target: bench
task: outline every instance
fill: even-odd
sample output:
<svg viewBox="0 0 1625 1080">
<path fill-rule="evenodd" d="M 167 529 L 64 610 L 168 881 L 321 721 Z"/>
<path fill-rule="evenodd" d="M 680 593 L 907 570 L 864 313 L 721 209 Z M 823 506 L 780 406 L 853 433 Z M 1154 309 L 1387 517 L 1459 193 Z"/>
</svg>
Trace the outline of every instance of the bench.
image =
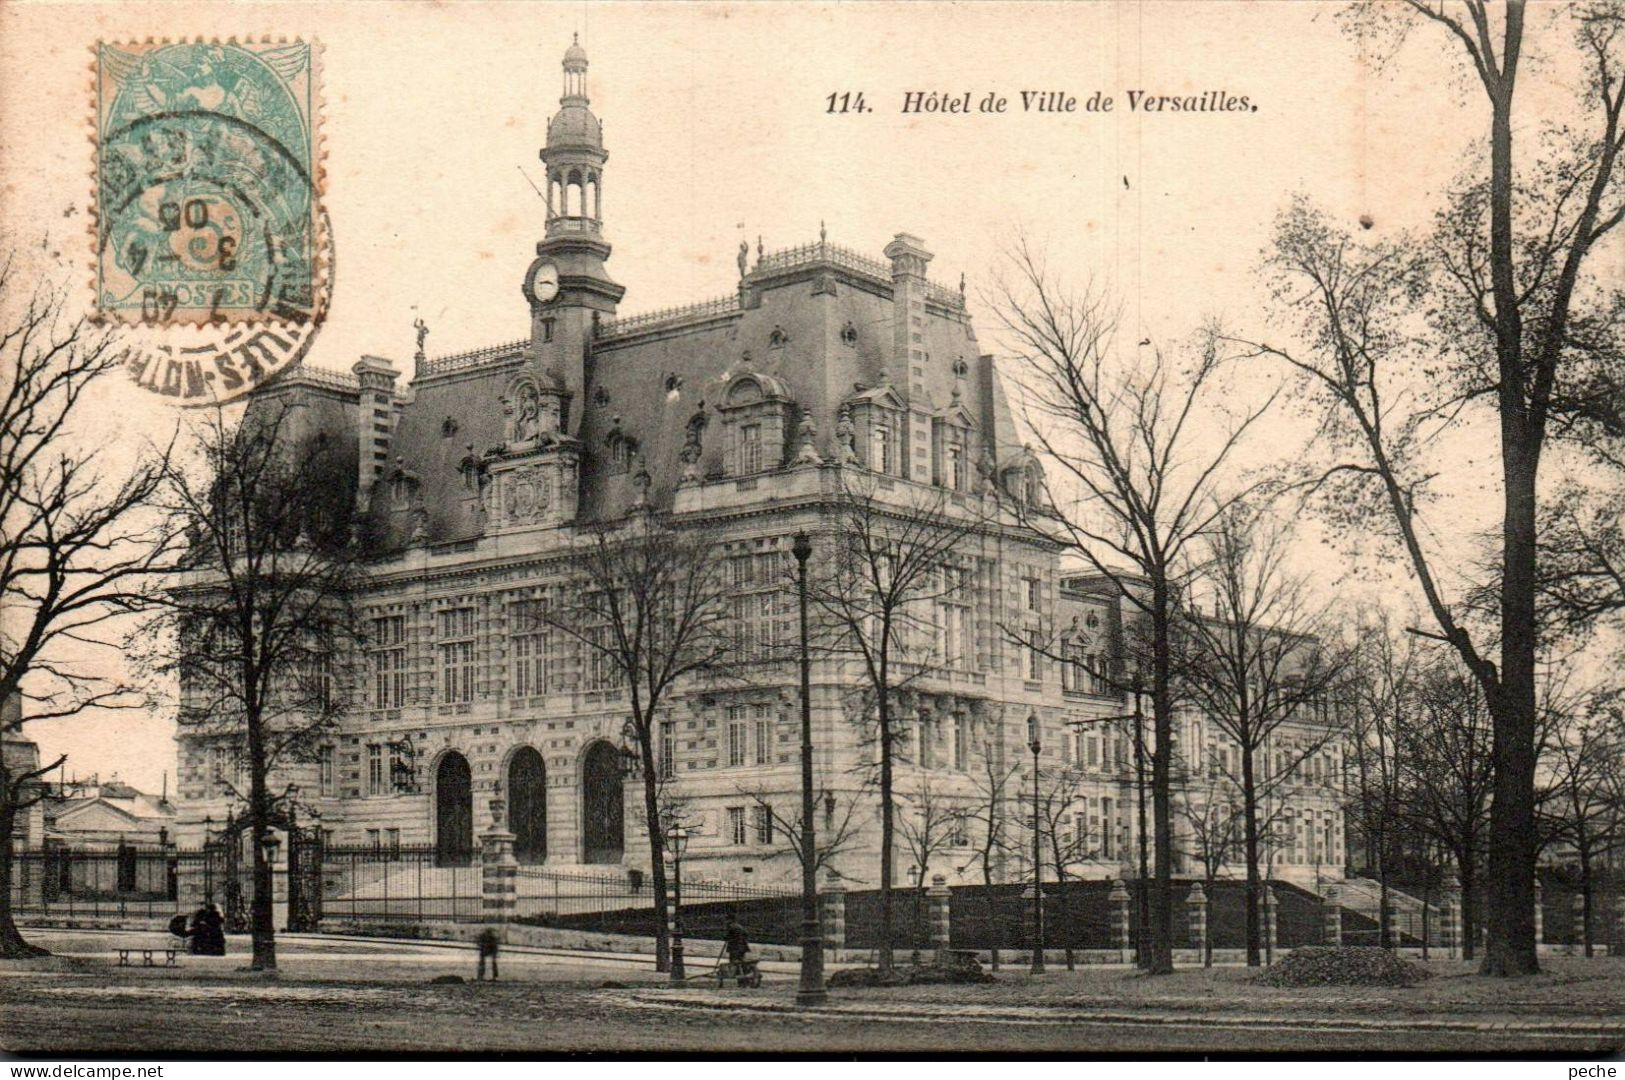
<svg viewBox="0 0 1625 1080">
<path fill-rule="evenodd" d="M 172 947 L 160 949 L 142 948 L 141 949 L 123 948 L 117 949 L 118 957 L 118 966 L 126 967 L 131 966 L 131 953 L 140 952 L 142 959 L 142 966 L 147 967 L 158 966 L 154 957 L 155 952 L 162 952 L 164 956 L 164 967 L 179 967 L 178 950 Z"/>
</svg>

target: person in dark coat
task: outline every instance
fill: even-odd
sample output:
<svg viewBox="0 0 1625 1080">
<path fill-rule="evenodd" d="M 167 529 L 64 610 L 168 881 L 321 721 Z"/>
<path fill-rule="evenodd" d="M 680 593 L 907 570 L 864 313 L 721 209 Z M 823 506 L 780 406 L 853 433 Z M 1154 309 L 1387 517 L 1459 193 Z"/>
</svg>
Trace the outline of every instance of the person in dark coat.
<svg viewBox="0 0 1625 1080">
<path fill-rule="evenodd" d="M 739 923 L 736 917 L 730 916 L 726 928 L 725 945 L 729 961 L 736 971 L 740 970 L 750 950 L 745 928 Z"/>
<path fill-rule="evenodd" d="M 489 957 L 492 981 L 498 981 L 498 955 L 500 943 L 500 937 L 494 928 L 486 927 L 478 935 L 476 939 L 478 954 L 478 966 L 477 981 L 484 981 L 486 962 Z"/>
<path fill-rule="evenodd" d="M 193 916 L 189 933 L 191 944 L 190 951 L 195 955 L 225 956 L 224 919 L 219 909 L 211 900 L 204 903 Z"/>
</svg>

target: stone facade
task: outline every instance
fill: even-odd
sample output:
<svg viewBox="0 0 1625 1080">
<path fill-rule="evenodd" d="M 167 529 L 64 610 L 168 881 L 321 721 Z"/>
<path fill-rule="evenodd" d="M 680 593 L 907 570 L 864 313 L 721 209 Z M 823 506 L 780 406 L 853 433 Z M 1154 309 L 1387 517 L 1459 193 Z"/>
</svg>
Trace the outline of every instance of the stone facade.
<svg viewBox="0 0 1625 1080">
<path fill-rule="evenodd" d="M 1091 657 L 1106 657 L 1122 620 L 1114 604 L 1060 571 L 1058 547 L 1028 523 L 1043 512 L 1041 467 L 1021 443 L 992 357 L 980 350 L 962 291 L 929 280 L 930 253 L 919 238 L 899 233 L 876 259 L 826 241 L 774 253 L 742 245 L 735 294 L 671 311 L 621 318 L 602 222 L 606 153 L 587 97 L 585 53 L 575 44 L 565 56 L 565 92 L 541 153 L 548 180 L 548 221 L 520 284 L 533 328 L 529 339 L 452 356 L 416 356 L 408 384 L 391 361 L 365 356 L 349 375 L 295 370 L 267 394 L 303 401 L 302 423 L 354 447 L 354 470 L 342 477 L 390 554 L 372 572 L 361 698 L 314 762 L 289 772 L 336 843 L 434 845 L 451 858 L 467 854 L 489 823 L 482 808 L 501 794 L 521 865 L 647 868 L 638 783 L 621 781 L 626 700 L 603 663 L 523 615 L 566 581 L 572 547 L 588 528 L 648 507 L 711 530 L 731 575 L 740 651 L 792 645 L 795 609 L 781 586 L 798 529 L 830 543 L 842 475 L 864 475 L 884 499 L 930 488 L 982 524 L 953 554 L 961 588 L 933 614 L 940 659 L 902 694 L 898 786 L 910 814 L 926 786 L 945 804 L 970 810 L 985 786 L 987 763 L 1026 775 L 1029 716 L 1037 719 L 1046 771 L 1077 762 L 1082 778 L 1075 827 L 1106 839 L 1087 855 L 1087 876 L 1117 876 L 1135 829 L 1122 762 L 1091 722 L 1124 713 L 1124 701 L 1051 655 L 1015 645 L 1005 628 L 1019 625 L 1047 638 L 1073 624 Z M 658 722 L 655 751 L 693 821 L 684 877 L 791 882 L 800 867 L 760 801 L 792 814 L 799 795 L 799 697 L 795 664 L 764 660 L 742 689 L 683 687 Z M 857 799 L 860 833 L 835 868 L 857 882 L 877 879 L 878 820 L 856 774 L 865 749 L 851 715 L 855 670 L 823 659 L 813 669 L 813 734 L 823 827 L 845 820 Z M 216 776 L 235 765 L 232 749 L 181 731 L 182 842 L 200 840 L 204 815 L 226 816 Z M 957 828 L 923 873 L 977 881 L 974 827 Z M 898 844 L 897 883 L 922 873 Z M 1027 787 L 1010 784 L 1009 813 L 1019 819 Z M 1023 856 L 1012 852 L 999 874 L 1022 874 Z"/>
</svg>

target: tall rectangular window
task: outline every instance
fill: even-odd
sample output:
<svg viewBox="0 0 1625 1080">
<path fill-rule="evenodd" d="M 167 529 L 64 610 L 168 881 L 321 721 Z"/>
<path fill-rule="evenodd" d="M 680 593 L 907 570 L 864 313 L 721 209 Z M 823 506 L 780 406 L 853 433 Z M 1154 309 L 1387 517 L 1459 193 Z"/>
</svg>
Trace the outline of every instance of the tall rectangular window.
<svg viewBox="0 0 1625 1080">
<path fill-rule="evenodd" d="M 438 642 L 441 665 L 442 704 L 464 703 L 473 701 L 475 663 L 474 608 L 459 608 L 440 612 Z"/>
<path fill-rule="evenodd" d="M 755 842 L 760 845 L 768 845 L 773 842 L 774 830 L 771 809 L 763 805 L 758 805 L 754 808 L 755 814 Z"/>
<path fill-rule="evenodd" d="M 869 466 L 871 470 L 890 474 L 894 472 L 892 439 L 890 427 L 876 419 L 873 423 L 870 434 L 870 457 Z"/>
<path fill-rule="evenodd" d="M 748 475 L 761 471 L 763 458 L 762 430 L 760 424 L 743 424 L 739 429 L 739 455 L 741 475 Z"/>
<path fill-rule="evenodd" d="M 956 441 L 950 441 L 947 446 L 948 467 L 947 472 L 950 486 L 954 491 L 966 491 L 967 485 L 964 448 Z"/>
<path fill-rule="evenodd" d="M 771 764 L 773 755 L 773 724 L 767 713 L 766 706 L 755 706 L 754 733 L 755 764 L 760 765 Z"/>
<path fill-rule="evenodd" d="M 511 644 L 511 694 L 516 697 L 540 696 L 548 692 L 552 682 L 552 636 L 550 630 L 543 621 L 543 601 L 531 599 L 514 603 L 510 608 Z"/>
<path fill-rule="evenodd" d="M 332 796 L 337 794 L 335 767 L 335 751 L 332 745 L 323 745 L 318 752 L 318 781 L 319 793 L 324 796 Z"/>
<path fill-rule="evenodd" d="M 1028 576 L 1023 578 L 1024 601 L 1028 610 L 1036 612 L 1040 610 L 1041 602 L 1041 579 L 1036 576 Z"/>
<path fill-rule="evenodd" d="M 384 794 L 385 788 L 382 748 L 379 744 L 370 744 L 367 748 L 367 794 L 373 796 Z"/>
<path fill-rule="evenodd" d="M 1100 802 L 1101 808 L 1101 822 L 1102 858 L 1109 860 L 1114 857 L 1113 842 L 1114 827 L 1113 804 L 1112 799 L 1103 797 Z"/>
<path fill-rule="evenodd" d="M 373 675 L 373 702 L 377 709 L 398 709 L 404 705 L 406 672 L 405 617 L 400 614 L 371 619 L 372 631 L 369 642 L 371 668 Z"/>
<path fill-rule="evenodd" d="M 965 713 L 957 713 L 955 717 L 954 730 L 954 768 L 962 772 L 969 770 L 969 753 L 972 736 L 971 717 Z"/>
<path fill-rule="evenodd" d="M 676 738 L 676 721 L 662 721 L 660 725 L 660 736 L 659 765 L 662 779 L 670 780 L 675 776 Z"/>
<path fill-rule="evenodd" d="M 727 764 L 731 767 L 743 766 L 746 762 L 747 746 L 747 733 L 743 707 L 730 707 L 727 734 Z"/>
<path fill-rule="evenodd" d="M 736 846 L 746 845 L 747 841 L 746 820 L 744 807 L 727 807 L 728 833 L 730 843 Z"/>
</svg>

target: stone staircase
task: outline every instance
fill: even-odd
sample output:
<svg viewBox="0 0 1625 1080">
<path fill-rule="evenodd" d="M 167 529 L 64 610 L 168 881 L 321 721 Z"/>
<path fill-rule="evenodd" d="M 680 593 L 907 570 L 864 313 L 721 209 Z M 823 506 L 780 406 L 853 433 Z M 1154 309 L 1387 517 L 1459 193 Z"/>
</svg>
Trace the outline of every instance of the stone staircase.
<svg viewBox="0 0 1625 1080">
<path fill-rule="evenodd" d="M 1437 941 L 1442 923 L 1442 911 L 1438 905 L 1424 904 L 1421 900 L 1390 885 L 1388 891 L 1391 914 L 1391 929 L 1401 940 L 1420 943 L 1423 937 L 1424 910 L 1431 937 Z M 1369 878 L 1349 878 L 1326 885 L 1323 890 L 1325 898 L 1370 920 L 1374 924 L 1380 926 L 1379 910 L 1382 891 L 1380 883 Z"/>
</svg>

